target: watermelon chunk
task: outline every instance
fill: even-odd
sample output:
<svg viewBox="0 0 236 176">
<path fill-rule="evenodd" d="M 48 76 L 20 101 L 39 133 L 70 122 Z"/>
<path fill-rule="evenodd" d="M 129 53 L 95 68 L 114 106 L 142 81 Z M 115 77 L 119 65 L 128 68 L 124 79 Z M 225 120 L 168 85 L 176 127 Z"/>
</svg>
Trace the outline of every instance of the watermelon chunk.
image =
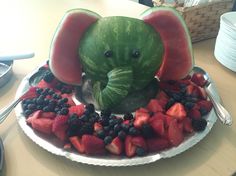
<svg viewBox="0 0 236 176">
<path fill-rule="evenodd" d="M 173 8 L 167 7 L 155 7 L 149 9 L 142 14 L 141 17 L 146 23 L 151 25 L 160 35 L 163 42 L 165 53 L 164 51 L 163 61 L 161 66 L 157 73 L 160 80 L 175 80 L 183 78 L 191 71 L 194 62 L 193 58 L 192 45 L 188 29 L 183 19 L 179 13 Z"/>
</svg>

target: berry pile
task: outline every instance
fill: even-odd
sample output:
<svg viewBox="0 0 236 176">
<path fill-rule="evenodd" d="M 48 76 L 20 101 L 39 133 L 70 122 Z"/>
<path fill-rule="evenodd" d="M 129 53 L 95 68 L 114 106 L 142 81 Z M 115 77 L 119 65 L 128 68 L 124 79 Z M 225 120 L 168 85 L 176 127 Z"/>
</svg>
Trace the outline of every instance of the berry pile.
<svg viewBox="0 0 236 176">
<path fill-rule="evenodd" d="M 212 104 L 207 98 L 206 91 L 202 88 L 206 81 L 202 79 L 202 75 L 197 75 L 189 76 L 184 79 L 176 81 L 172 81 L 160 82 L 160 90 L 155 98 L 150 100 L 146 107 L 141 107 L 133 113 L 129 113 L 117 116 L 108 110 L 97 113 L 95 110 L 94 105 L 90 104 L 85 105 L 81 104 L 77 105 L 72 100 L 71 95 L 73 88 L 58 81 L 48 69 L 43 78 L 33 90 L 33 96 L 24 99 L 22 103 L 23 112 L 26 117 L 26 121 L 32 128 L 49 136 L 55 136 L 63 144 L 65 149 L 76 149 L 79 153 L 91 155 L 103 155 L 107 153 L 118 155 L 125 155 L 128 157 L 139 156 L 143 156 L 151 152 L 157 152 L 181 144 L 186 136 L 194 132 L 198 132 L 202 131 L 206 128 L 207 122 L 204 117 L 212 110 Z"/>
</svg>

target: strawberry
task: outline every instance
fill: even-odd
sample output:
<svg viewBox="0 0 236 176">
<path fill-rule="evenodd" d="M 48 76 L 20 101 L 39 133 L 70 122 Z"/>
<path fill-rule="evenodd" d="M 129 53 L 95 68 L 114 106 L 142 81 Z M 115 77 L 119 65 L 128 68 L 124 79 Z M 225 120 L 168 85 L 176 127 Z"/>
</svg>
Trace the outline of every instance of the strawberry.
<svg viewBox="0 0 236 176">
<path fill-rule="evenodd" d="M 149 111 L 145 112 L 147 111 L 143 112 L 144 107 L 143 109 L 142 107 L 141 111 L 140 109 L 136 110 L 135 115 L 134 126 L 137 128 L 141 128 L 143 124 L 148 123 L 148 121 L 150 117 L 149 113 L 147 112 Z"/>
<path fill-rule="evenodd" d="M 147 150 L 147 145 L 145 139 L 141 136 L 135 136 L 133 137 L 132 137 L 131 141 L 133 145 L 137 146 L 135 147 L 140 147 L 144 149 L 145 150 Z"/>
<path fill-rule="evenodd" d="M 201 87 L 203 87 L 206 83 L 207 82 L 204 77 L 201 73 L 194 73 L 192 76 L 191 81 L 195 83 L 197 85 Z"/>
<path fill-rule="evenodd" d="M 147 109 L 151 112 L 155 112 L 153 113 L 158 112 L 162 112 L 163 110 L 163 109 L 158 100 L 154 99 L 151 99 L 148 104 L 147 107 Z"/>
<path fill-rule="evenodd" d="M 80 116 L 84 113 L 85 109 L 85 108 L 83 104 L 78 104 L 80 105 L 71 106 L 69 109 L 69 115 L 72 115 L 74 113 L 78 115 L 79 116 Z"/>
<path fill-rule="evenodd" d="M 111 153 L 116 155 L 120 155 L 123 151 L 123 146 L 124 148 L 122 140 L 118 137 L 117 137 L 113 139 L 111 143 L 105 146 L 106 149 Z"/>
<path fill-rule="evenodd" d="M 68 120 L 68 116 L 66 115 L 57 115 L 57 116 L 54 120 L 52 127 L 52 130 L 55 135 L 59 139 L 62 141 L 65 141 L 67 136 L 66 133 L 66 131 L 68 127 L 67 120 Z"/>
<path fill-rule="evenodd" d="M 135 155 L 136 151 L 136 147 L 135 146 L 132 142 L 132 136 L 128 135 L 127 135 L 125 139 L 125 152 L 127 157 L 131 157 Z"/>
<path fill-rule="evenodd" d="M 188 116 L 189 117 L 192 119 L 195 119 L 196 120 L 201 118 L 201 114 L 199 110 L 197 109 L 192 108 L 190 111 L 189 109 Z"/>
<path fill-rule="evenodd" d="M 151 126 L 156 134 L 160 136 L 163 136 L 165 132 L 164 124 L 164 120 L 159 118 L 151 118 L 150 123 Z"/>
<path fill-rule="evenodd" d="M 50 134 L 52 133 L 52 129 L 53 121 L 52 119 L 40 118 L 36 118 L 31 121 L 32 128 L 36 130 L 46 134 Z"/>
<path fill-rule="evenodd" d="M 101 123 L 97 122 L 95 122 L 94 125 L 94 132 L 97 132 L 103 129 L 103 127 Z"/>
<path fill-rule="evenodd" d="M 84 153 L 85 151 L 84 145 L 82 143 L 80 138 L 76 136 L 73 136 L 69 138 L 69 140 L 77 151 L 80 153 Z"/>
<path fill-rule="evenodd" d="M 104 154 L 105 152 L 105 146 L 103 140 L 95 136 L 91 135 L 88 135 L 86 134 L 82 136 L 82 144 L 83 144 L 85 149 L 85 153 L 89 155 L 93 155 Z"/>
<path fill-rule="evenodd" d="M 212 107 L 213 106 L 211 101 L 207 100 L 201 100 L 198 102 L 197 103 L 200 108 L 200 109 L 204 109 L 206 112 L 207 113 L 211 111 Z"/>
<path fill-rule="evenodd" d="M 191 133 L 193 132 L 192 121 L 190 118 L 185 118 L 183 121 L 183 128 L 184 132 Z"/>
<path fill-rule="evenodd" d="M 177 146 L 184 140 L 184 136 L 182 131 L 181 130 L 178 125 L 178 123 L 176 119 L 173 119 L 170 123 L 168 129 L 168 137 L 169 141 L 173 146 Z"/>
<path fill-rule="evenodd" d="M 157 152 L 161 150 L 166 149 L 170 147 L 170 144 L 168 140 L 164 138 L 149 138 L 151 139 L 147 139 L 147 143 L 148 149 L 150 152 Z"/>
<path fill-rule="evenodd" d="M 186 118 L 187 113 L 186 112 L 184 106 L 180 103 L 176 102 L 178 103 L 176 103 L 169 108 L 166 113 L 167 115 L 177 118 L 179 120 L 184 120 L 182 119 Z"/>
</svg>

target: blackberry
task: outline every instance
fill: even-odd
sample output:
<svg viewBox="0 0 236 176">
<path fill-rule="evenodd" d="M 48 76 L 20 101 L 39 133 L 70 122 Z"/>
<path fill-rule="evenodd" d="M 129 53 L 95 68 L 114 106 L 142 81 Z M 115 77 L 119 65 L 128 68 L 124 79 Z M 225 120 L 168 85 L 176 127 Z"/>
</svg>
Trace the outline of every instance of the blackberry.
<svg viewBox="0 0 236 176">
<path fill-rule="evenodd" d="M 104 144 L 106 145 L 111 143 L 112 141 L 112 137 L 110 136 L 106 136 L 104 139 Z"/>
<path fill-rule="evenodd" d="M 116 124 L 115 126 L 114 124 L 114 132 L 118 133 L 121 129 L 122 129 L 120 124 Z"/>
<path fill-rule="evenodd" d="M 88 122 L 89 120 L 89 116 L 84 114 L 79 118 L 84 122 Z"/>
<path fill-rule="evenodd" d="M 95 112 L 95 108 L 93 104 L 87 104 L 85 107 L 85 109 L 89 111 L 90 113 L 94 113 Z"/>
<path fill-rule="evenodd" d="M 123 124 L 125 123 L 121 124 L 121 127 L 123 131 L 128 132 L 129 130 L 129 125 L 127 124 Z"/>
<path fill-rule="evenodd" d="M 195 131 L 199 132 L 205 130 L 205 129 L 207 125 L 207 121 L 204 119 L 202 118 L 197 120 L 193 119 L 192 120 L 192 126 L 194 130 Z"/>
<path fill-rule="evenodd" d="M 208 112 L 205 108 L 201 107 L 200 106 L 199 112 L 200 110 L 201 116 L 207 115 L 208 113 Z"/>
<path fill-rule="evenodd" d="M 103 127 L 104 131 L 109 132 L 110 128 L 110 126 L 105 126 Z"/>
<path fill-rule="evenodd" d="M 132 113 L 126 113 L 125 115 L 124 113 L 123 119 L 126 120 L 130 120 L 134 118 Z"/>
<path fill-rule="evenodd" d="M 94 132 L 93 128 L 93 124 L 88 123 L 84 123 L 81 127 L 80 129 L 79 127 L 78 135 L 81 136 L 84 134 L 93 134 L 93 130 Z"/>
<path fill-rule="evenodd" d="M 154 132 L 152 127 L 148 124 L 143 124 L 141 130 L 142 135 L 146 138 L 154 137 L 153 136 Z"/>
<path fill-rule="evenodd" d="M 194 107 L 195 103 L 191 102 L 186 102 L 184 105 L 186 109 L 190 110 Z"/>
<path fill-rule="evenodd" d="M 172 97 L 175 101 L 180 102 L 182 99 L 182 95 L 178 93 L 174 93 L 173 92 Z"/>
</svg>

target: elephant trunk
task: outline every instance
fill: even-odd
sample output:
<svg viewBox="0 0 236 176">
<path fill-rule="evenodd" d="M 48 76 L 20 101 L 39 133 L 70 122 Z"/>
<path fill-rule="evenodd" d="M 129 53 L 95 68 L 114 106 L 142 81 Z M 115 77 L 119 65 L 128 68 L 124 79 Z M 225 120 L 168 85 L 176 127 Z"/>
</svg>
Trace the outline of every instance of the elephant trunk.
<svg viewBox="0 0 236 176">
<path fill-rule="evenodd" d="M 103 87 L 99 81 L 95 82 L 93 86 L 93 95 L 95 99 L 101 110 L 111 108 L 120 103 L 128 94 L 130 90 L 131 86 L 133 82 L 133 72 L 132 67 L 118 67 L 120 68 L 115 68 L 112 70 L 107 74 L 108 78 L 108 82 L 106 86 L 103 89 Z"/>
</svg>

